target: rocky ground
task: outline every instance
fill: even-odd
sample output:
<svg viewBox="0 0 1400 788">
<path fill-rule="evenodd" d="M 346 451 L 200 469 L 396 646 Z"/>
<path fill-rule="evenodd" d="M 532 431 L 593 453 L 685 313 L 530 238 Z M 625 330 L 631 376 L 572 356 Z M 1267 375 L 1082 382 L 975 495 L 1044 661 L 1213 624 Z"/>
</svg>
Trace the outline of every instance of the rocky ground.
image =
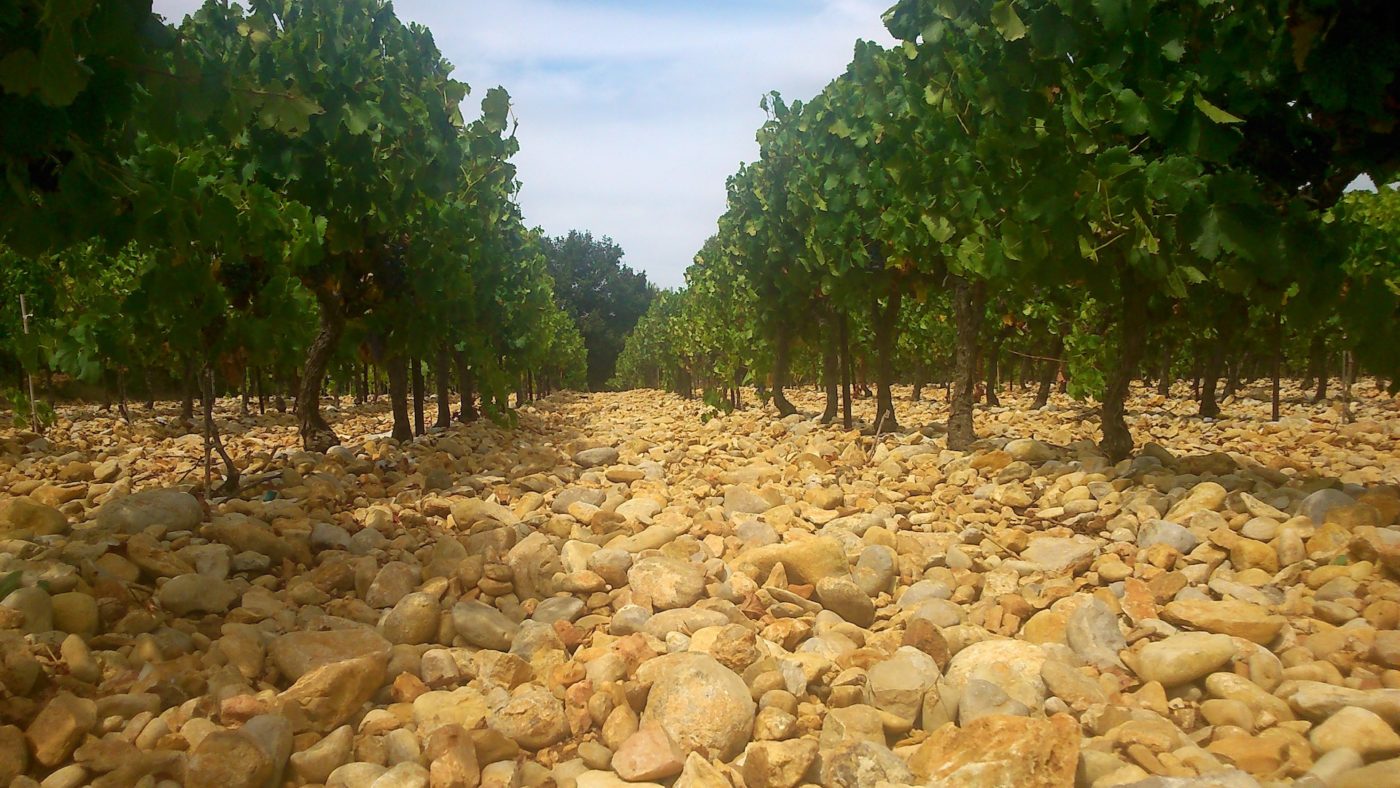
<svg viewBox="0 0 1400 788">
<path fill-rule="evenodd" d="M 1400 405 L 1361 383 L 1355 424 L 1289 390 L 1282 423 L 1267 423 L 1267 402 L 1247 396 L 1225 403 L 1228 420 L 1201 422 L 1189 402 L 1138 394 L 1129 416 L 1142 450 L 1112 466 L 1093 447 L 1094 419 L 1068 400 L 1028 413 L 1022 394 L 977 415 L 982 444 L 972 453 L 947 452 L 936 430 L 873 438 L 754 408 L 702 422 L 700 404 L 653 392 L 556 397 L 524 410 L 514 431 L 478 422 L 400 446 L 387 439 L 384 408 L 341 410 L 334 420 L 347 445 L 322 456 L 299 452 L 291 416 L 241 417 L 221 402 L 221 423 L 252 484 L 238 499 L 205 501 L 186 492 L 202 478 L 202 443 L 138 409 L 132 426 L 89 408 L 65 408 L 45 439 L 11 431 L 0 437 L 0 786 L 374 786 L 939 786 L 1400 785 Z M 913 426 L 943 418 L 942 404 L 913 405 L 904 390 L 900 419 Z M 814 393 L 794 395 L 809 414 L 820 409 Z"/>
</svg>

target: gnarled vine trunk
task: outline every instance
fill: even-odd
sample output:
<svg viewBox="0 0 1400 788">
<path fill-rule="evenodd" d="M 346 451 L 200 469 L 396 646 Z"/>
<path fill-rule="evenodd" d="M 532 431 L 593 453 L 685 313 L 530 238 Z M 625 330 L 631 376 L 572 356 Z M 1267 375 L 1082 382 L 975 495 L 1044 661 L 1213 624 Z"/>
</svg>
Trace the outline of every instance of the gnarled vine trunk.
<svg viewBox="0 0 1400 788">
<path fill-rule="evenodd" d="M 457 371 L 460 402 L 457 418 L 460 423 L 467 423 L 475 420 L 479 417 L 475 404 L 475 382 L 465 351 L 457 351 L 455 355 L 455 362 Z"/>
<path fill-rule="evenodd" d="M 772 398 L 780 417 L 786 417 L 797 412 L 796 407 L 785 397 L 784 390 L 787 380 L 792 338 L 791 332 L 785 321 L 779 321 L 775 335 L 775 350 L 773 376 L 773 387 Z"/>
<path fill-rule="evenodd" d="M 953 291 L 953 312 L 956 336 L 947 437 L 948 447 L 953 450 L 966 451 L 976 438 L 973 422 L 974 393 L 979 332 L 985 300 L 985 285 L 982 281 L 972 282 L 963 276 L 949 275 Z"/>
<path fill-rule="evenodd" d="M 876 404 L 875 433 L 898 431 L 899 427 L 892 399 L 893 363 L 894 348 L 897 340 L 898 320 L 902 299 L 900 291 L 896 288 L 887 298 L 883 309 L 876 299 L 871 306 L 876 354 Z"/>
<path fill-rule="evenodd" d="M 127 424 L 131 424 L 131 418 L 128 408 L 124 369 L 119 367 L 116 371 L 116 377 L 118 400 L 118 412 Z"/>
<path fill-rule="evenodd" d="M 408 399 L 408 362 L 402 355 L 394 354 L 386 358 L 385 365 L 389 383 L 389 390 L 393 420 L 392 437 L 399 442 L 412 441 L 413 431 L 409 418 Z"/>
<path fill-rule="evenodd" d="M 1216 394 L 1223 362 L 1225 349 L 1222 343 L 1217 339 L 1207 352 L 1203 367 L 1198 411 L 1200 416 L 1207 418 L 1215 418 L 1219 416 L 1220 410 Z"/>
<path fill-rule="evenodd" d="M 923 390 L 927 383 L 927 375 L 922 365 L 919 365 L 914 372 L 914 378 L 912 384 L 911 401 L 917 403 L 921 402 Z"/>
<path fill-rule="evenodd" d="M 988 406 L 1000 406 L 1000 401 L 997 392 L 999 384 L 1000 368 L 1000 352 L 1003 339 L 999 331 L 992 338 L 985 360 L 985 401 Z"/>
<path fill-rule="evenodd" d="M 239 488 L 240 472 L 236 464 L 224 447 L 214 419 L 214 380 L 212 368 L 206 364 L 200 377 L 203 413 L 203 428 L 205 443 L 205 465 L 206 469 L 205 496 L 209 496 L 211 492 L 209 488 L 209 453 L 211 448 L 216 451 L 225 466 L 225 479 L 219 490 L 225 494 L 231 494 Z"/>
<path fill-rule="evenodd" d="M 1329 374 L 1327 362 L 1327 353 L 1324 335 L 1320 331 L 1312 337 L 1310 349 L 1310 360 L 1311 374 L 1317 383 L 1313 398 L 1314 403 L 1327 399 L 1328 380 Z"/>
<path fill-rule="evenodd" d="M 307 451 L 324 452 L 339 443 L 339 439 L 320 411 L 320 393 L 331 358 L 345 329 L 346 321 L 337 297 L 333 293 L 317 290 L 317 298 L 320 308 L 318 331 L 308 350 L 303 372 L 296 388 L 297 413 L 303 446 Z"/>
<path fill-rule="evenodd" d="M 1139 313 L 1137 277 L 1125 263 L 1120 263 L 1119 280 L 1120 313 L 1119 317 L 1120 345 L 1106 381 L 1101 411 L 1101 428 L 1103 436 L 1099 446 L 1113 463 L 1124 459 L 1132 452 L 1134 442 L 1124 416 L 1125 405 L 1131 382 L 1143 353 L 1146 337 L 1146 322 Z"/>
<path fill-rule="evenodd" d="M 185 360 L 184 373 L 181 380 L 182 392 L 181 406 L 179 416 L 181 422 L 192 425 L 194 417 L 194 401 L 198 384 L 196 378 L 197 372 L 193 358 Z"/>
<path fill-rule="evenodd" d="M 1064 347 L 1063 335 L 1057 333 L 1052 340 L 1047 358 L 1043 363 L 1039 378 L 1036 396 L 1032 404 L 1032 409 L 1038 409 L 1047 406 L 1049 396 L 1061 363 Z"/>
</svg>

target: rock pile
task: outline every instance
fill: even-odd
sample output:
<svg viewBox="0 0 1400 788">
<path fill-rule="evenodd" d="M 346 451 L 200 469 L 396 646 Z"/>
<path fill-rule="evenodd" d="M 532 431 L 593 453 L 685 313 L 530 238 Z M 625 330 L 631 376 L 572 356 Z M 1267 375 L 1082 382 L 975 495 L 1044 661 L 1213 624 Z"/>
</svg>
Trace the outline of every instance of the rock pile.
<svg viewBox="0 0 1400 788">
<path fill-rule="evenodd" d="M 980 445 L 964 454 L 923 433 L 874 437 L 754 409 L 702 421 L 699 404 L 652 392 L 557 397 L 525 409 L 514 432 L 477 422 L 402 445 L 377 437 L 317 455 L 299 451 L 289 417 L 240 418 L 221 410 L 233 450 L 266 479 L 239 498 L 206 502 L 186 491 L 200 444 L 154 422 L 132 427 L 75 407 L 45 438 L 11 432 L 0 436 L 0 786 L 421 786 L 945 786 L 1400 785 L 1400 421 L 1394 399 L 1363 396 L 1353 425 L 1322 405 L 1270 425 L 1259 402 L 1232 402 L 1239 421 L 1198 422 L 1187 405 L 1142 394 L 1132 402 L 1141 452 L 1116 466 L 1105 462 L 1071 409 L 979 411 Z M 341 434 L 379 435 L 388 423 L 381 408 L 341 414 Z M 901 403 L 905 423 L 938 420 L 938 406 Z"/>
</svg>

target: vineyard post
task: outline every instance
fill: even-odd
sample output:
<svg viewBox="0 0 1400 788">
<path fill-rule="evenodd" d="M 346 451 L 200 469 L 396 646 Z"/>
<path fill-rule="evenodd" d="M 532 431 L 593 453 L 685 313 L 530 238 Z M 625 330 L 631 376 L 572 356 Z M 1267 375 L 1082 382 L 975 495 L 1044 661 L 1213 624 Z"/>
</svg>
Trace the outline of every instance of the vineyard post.
<svg viewBox="0 0 1400 788">
<path fill-rule="evenodd" d="M 36 433 L 41 433 L 41 426 L 37 414 L 34 391 L 33 375 L 32 371 L 26 370 L 26 377 L 28 389 L 28 395 L 31 419 L 31 429 Z M 27 309 L 25 294 L 19 293 L 19 300 L 22 322 L 23 332 L 26 337 L 29 333 L 28 322 L 30 315 Z"/>
</svg>

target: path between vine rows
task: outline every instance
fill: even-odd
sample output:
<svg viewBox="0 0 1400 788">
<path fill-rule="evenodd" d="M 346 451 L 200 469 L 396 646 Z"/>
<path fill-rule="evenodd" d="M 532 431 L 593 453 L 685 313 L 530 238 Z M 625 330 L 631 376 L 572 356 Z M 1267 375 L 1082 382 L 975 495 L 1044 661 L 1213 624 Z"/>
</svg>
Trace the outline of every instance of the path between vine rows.
<svg viewBox="0 0 1400 788">
<path fill-rule="evenodd" d="M 1400 785 L 1400 407 L 1367 383 L 1357 385 L 1356 423 L 1286 387 L 1283 422 L 1270 424 L 1261 390 L 1226 401 L 1224 421 L 1196 420 L 1193 403 L 1137 392 L 1128 409 L 1139 452 L 1113 467 L 1093 448 L 1095 422 L 1082 405 L 1058 398 L 1044 411 L 1027 411 L 1028 393 L 1005 394 L 1006 407 L 978 410 L 976 450 L 949 453 L 936 429 L 873 438 L 816 423 L 821 400 L 808 389 L 792 395 L 805 414 L 781 420 L 757 405 L 705 421 L 703 404 L 656 392 L 557 396 L 523 409 L 515 430 L 477 422 L 399 446 L 381 435 L 389 429 L 386 405 L 330 411 L 345 444 L 324 456 L 299 452 L 291 415 L 238 416 L 234 401 L 219 402 L 220 426 L 252 485 L 239 499 L 205 502 L 185 492 L 202 479 L 202 440 L 173 426 L 174 408 L 134 409 L 132 426 L 90 407 L 64 407 L 46 437 L 0 432 L 0 785 L 375 786 L 558 786 L 1251 785 L 1298 780 L 1332 786 Z M 942 402 L 911 404 L 908 388 L 896 392 L 903 424 L 932 425 L 947 416 Z"/>
</svg>

